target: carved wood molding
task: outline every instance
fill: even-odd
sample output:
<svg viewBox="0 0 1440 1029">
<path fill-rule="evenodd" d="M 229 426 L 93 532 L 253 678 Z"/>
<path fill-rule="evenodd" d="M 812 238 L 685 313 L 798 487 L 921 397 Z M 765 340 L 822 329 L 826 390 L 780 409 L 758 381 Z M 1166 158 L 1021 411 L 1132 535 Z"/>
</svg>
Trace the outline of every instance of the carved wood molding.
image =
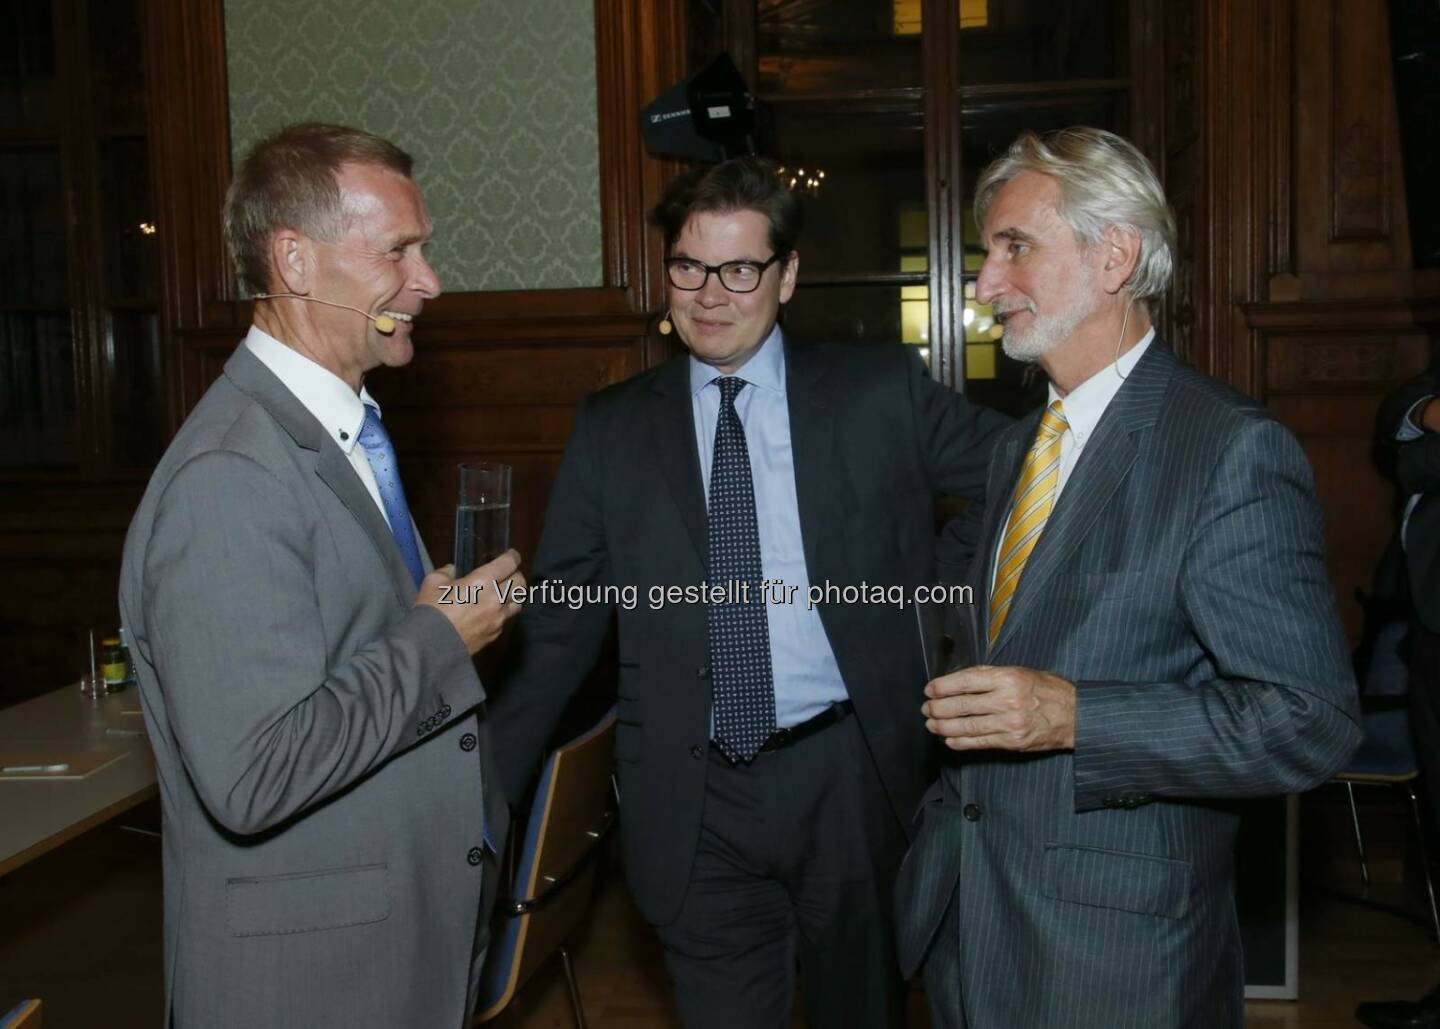
<svg viewBox="0 0 1440 1029">
<path fill-rule="evenodd" d="M 1356 33 L 1357 25 L 1373 24 L 1378 15 L 1384 28 L 1385 7 L 1374 0 L 1332 0 L 1328 13 L 1331 21 L 1329 61 L 1333 77 L 1330 86 L 1329 125 L 1331 164 L 1331 188 L 1329 192 L 1330 242 L 1388 241 L 1391 234 L 1392 147 L 1387 145 L 1384 129 L 1392 122 L 1387 117 L 1387 90 L 1376 88 L 1377 73 L 1382 79 L 1389 79 L 1389 33 Z"/>
</svg>

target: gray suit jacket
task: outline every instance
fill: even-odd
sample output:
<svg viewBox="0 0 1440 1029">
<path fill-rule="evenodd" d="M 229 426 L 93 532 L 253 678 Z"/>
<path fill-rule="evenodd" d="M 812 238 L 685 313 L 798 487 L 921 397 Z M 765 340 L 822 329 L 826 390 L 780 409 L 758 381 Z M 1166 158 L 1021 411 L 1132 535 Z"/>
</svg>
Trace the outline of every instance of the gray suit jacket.
<svg viewBox="0 0 1440 1029">
<path fill-rule="evenodd" d="M 499 849 L 507 821 L 485 727 L 476 718 L 484 694 L 460 637 L 437 611 L 414 607 L 415 588 L 381 513 L 337 445 L 282 383 L 242 345 L 191 414 L 157 467 L 127 535 L 120 589 L 122 620 L 132 634 L 144 716 L 156 759 L 163 810 L 167 1005 L 177 1027 L 460 1026 L 467 1023 L 482 947 L 482 881 L 495 878 L 485 836 Z"/>
<path fill-rule="evenodd" d="M 1236 817 L 1223 800 L 1307 790 L 1337 771 L 1359 742 L 1357 696 L 1325 566 L 1320 515 L 1307 462 L 1292 436 L 1248 399 L 1183 366 L 1157 341 L 1139 362 L 1098 423 L 1030 559 L 1006 623 L 986 663 L 1050 670 L 1078 685 L 1075 751 L 1025 755 L 977 752 L 949 762 L 922 805 L 922 828 L 896 884 L 901 960 L 909 975 L 932 947 L 959 947 L 965 1014 L 972 1029 L 1041 1025 L 1105 1029 L 1240 1026 L 1243 972 L 1232 888 Z M 1006 434 L 992 460 L 989 496 L 1008 497 L 1037 426 L 1038 412 Z M 988 511 L 972 578 L 976 598 L 984 598 L 1006 504 Z M 960 940 L 937 939 L 936 930 L 951 898 L 959 905 Z"/>
</svg>

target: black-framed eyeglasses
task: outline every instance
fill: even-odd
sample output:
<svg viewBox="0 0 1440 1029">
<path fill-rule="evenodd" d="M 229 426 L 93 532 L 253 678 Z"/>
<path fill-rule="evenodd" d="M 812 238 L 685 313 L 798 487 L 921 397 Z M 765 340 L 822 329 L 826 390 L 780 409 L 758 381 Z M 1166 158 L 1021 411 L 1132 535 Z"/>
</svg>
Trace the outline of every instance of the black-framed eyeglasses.
<svg viewBox="0 0 1440 1029">
<path fill-rule="evenodd" d="M 731 292 L 744 294 L 756 290 L 766 270 L 782 258 L 777 252 L 764 262 L 744 261 L 731 261 L 713 266 L 690 258 L 678 257 L 667 258 L 664 262 L 669 281 L 677 290 L 696 291 L 703 289 L 711 274 L 717 275 L 722 285 Z"/>
</svg>

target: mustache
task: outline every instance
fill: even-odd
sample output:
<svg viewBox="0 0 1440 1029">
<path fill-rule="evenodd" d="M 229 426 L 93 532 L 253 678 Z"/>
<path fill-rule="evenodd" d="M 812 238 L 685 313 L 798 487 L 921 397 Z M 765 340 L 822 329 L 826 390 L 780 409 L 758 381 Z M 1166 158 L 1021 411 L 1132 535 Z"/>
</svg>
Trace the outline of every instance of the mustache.
<svg viewBox="0 0 1440 1029">
<path fill-rule="evenodd" d="M 1033 314 L 1037 313 L 1035 303 L 1028 301 L 1006 305 L 994 305 L 992 309 L 996 321 L 1002 321 L 1012 314 L 1023 311 Z"/>
</svg>

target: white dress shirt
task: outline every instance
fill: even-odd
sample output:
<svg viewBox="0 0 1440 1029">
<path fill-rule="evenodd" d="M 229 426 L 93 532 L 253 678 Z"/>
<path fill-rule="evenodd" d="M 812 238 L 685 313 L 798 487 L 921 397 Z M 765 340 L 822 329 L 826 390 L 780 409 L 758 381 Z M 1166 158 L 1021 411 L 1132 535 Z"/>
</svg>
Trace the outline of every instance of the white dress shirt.
<svg viewBox="0 0 1440 1029">
<path fill-rule="evenodd" d="M 1061 438 L 1061 452 L 1059 478 L 1056 490 L 1056 503 L 1073 471 L 1083 450 L 1109 405 L 1130 373 L 1155 339 L 1153 326 L 1138 343 L 1112 363 L 1086 380 L 1062 398 L 1052 382 L 1049 388 L 1047 406 L 1061 400 L 1067 427 Z M 992 569 L 991 588 L 993 592 L 995 571 L 998 566 L 998 551 L 1005 535 L 1003 529 L 997 540 L 995 560 Z M 1013 496 L 1007 500 L 1013 503 Z"/>
<path fill-rule="evenodd" d="M 1155 332 L 1153 327 L 1139 342 L 1110 365 L 1090 377 L 1062 398 L 1052 383 L 1049 387 L 1047 404 L 1061 399 L 1068 427 L 1061 437 L 1061 458 L 1057 497 L 1064 488 L 1086 444 L 1109 405 L 1130 373 L 1154 340 Z"/>
<path fill-rule="evenodd" d="M 379 416 L 379 407 L 363 386 L 358 395 L 340 377 L 252 324 L 243 344 L 275 375 L 320 424 L 349 460 L 376 506 L 389 523 L 374 474 L 363 448 L 358 446 L 358 436 L 365 417 L 365 404 L 373 407 Z"/>
</svg>

